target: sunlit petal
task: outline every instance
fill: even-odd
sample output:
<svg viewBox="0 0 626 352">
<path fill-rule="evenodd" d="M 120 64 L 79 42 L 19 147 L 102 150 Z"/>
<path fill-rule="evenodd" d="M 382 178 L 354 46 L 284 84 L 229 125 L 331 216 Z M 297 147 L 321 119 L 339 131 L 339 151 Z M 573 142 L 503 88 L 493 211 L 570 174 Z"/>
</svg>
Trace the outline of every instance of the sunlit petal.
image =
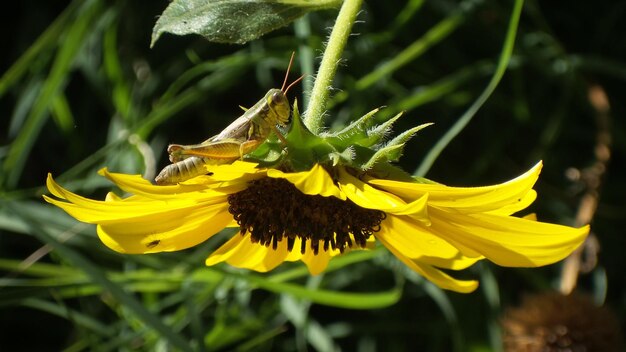
<svg viewBox="0 0 626 352">
<path fill-rule="evenodd" d="M 333 196 L 343 200 L 346 199 L 345 195 L 341 192 L 325 169 L 317 163 L 311 170 L 302 172 L 291 173 L 287 173 L 274 169 L 270 169 L 266 172 L 268 177 L 285 179 L 296 186 L 302 193 L 310 195 Z"/>
<path fill-rule="evenodd" d="M 339 168 L 339 186 L 343 192 L 345 192 L 354 203 L 364 208 L 371 209 L 377 209 L 381 210 L 398 208 L 406 205 L 406 202 L 400 198 L 390 193 L 378 190 L 372 187 L 351 175 L 344 168 Z"/>
<path fill-rule="evenodd" d="M 323 272 L 327 267 L 329 262 L 333 257 L 341 254 L 339 250 L 334 250 L 330 248 L 326 251 L 320 249 L 317 255 L 315 255 L 310 243 L 307 243 L 304 255 L 300 252 L 301 245 L 301 239 L 296 237 L 293 249 L 288 255 L 285 260 L 290 262 L 301 261 L 307 266 L 307 268 L 312 275 L 317 275 Z"/>
<path fill-rule="evenodd" d="M 98 173 L 113 182 L 120 188 L 126 192 L 131 193 L 136 195 L 140 195 L 152 198 L 163 197 L 168 198 L 175 197 L 183 193 L 198 192 L 206 189 L 207 187 L 201 184 L 180 184 L 168 186 L 160 186 L 154 185 L 140 175 L 132 175 L 117 173 L 110 173 L 107 168 L 102 168 Z"/>
<path fill-rule="evenodd" d="M 458 280 L 427 264 L 423 264 L 416 260 L 411 260 L 398 251 L 395 246 L 388 243 L 384 240 L 380 239 L 382 244 L 401 261 L 410 268 L 421 275 L 441 288 L 455 291 L 463 293 L 468 293 L 474 291 L 478 286 L 478 282 L 474 280 Z"/>
<path fill-rule="evenodd" d="M 242 161 L 236 161 L 231 164 L 206 165 L 207 171 L 210 172 L 210 176 L 202 176 L 205 177 L 210 177 L 211 180 L 216 181 L 231 181 L 246 182 L 266 176 L 266 169 L 257 169 L 258 164 Z"/>
<path fill-rule="evenodd" d="M 510 215 L 527 208 L 529 206 L 536 200 L 537 196 L 536 191 L 531 190 L 523 196 L 517 203 L 512 203 L 508 205 L 503 206 L 497 209 L 485 212 L 485 213 L 497 215 Z"/>
<path fill-rule="evenodd" d="M 159 200 L 135 197 L 133 202 L 112 202 L 93 200 L 75 194 L 62 188 L 49 175 L 47 181 L 47 185 L 52 194 L 66 201 L 58 200 L 44 195 L 44 199 L 48 202 L 60 207 L 80 221 L 91 223 L 97 223 L 105 221 L 114 221 L 127 219 L 140 218 L 144 216 L 152 216 L 160 214 L 167 214 L 168 212 L 193 207 L 224 203 L 226 199 L 226 195 L 208 190 L 202 193 L 198 193 L 195 197 L 178 197 L 173 199 Z"/>
<path fill-rule="evenodd" d="M 221 262 L 225 262 L 234 267 L 249 269 L 261 272 L 266 272 L 273 269 L 284 261 L 288 254 L 286 241 L 279 243 L 276 250 L 261 245 L 257 243 L 252 243 L 249 235 L 235 235 L 228 241 L 209 256 L 204 264 L 210 266 Z"/>
<path fill-rule="evenodd" d="M 452 258 L 457 255 L 458 250 L 444 240 L 434 235 L 410 219 L 404 216 L 390 216 L 381 223 L 381 230 L 376 233 L 376 238 L 383 240 L 396 248 L 405 256 L 415 259 L 424 256 L 432 256 L 436 255 L 446 258 Z"/>
<path fill-rule="evenodd" d="M 342 192 L 346 194 L 349 199 L 361 207 L 369 209 L 377 209 L 389 214 L 408 215 L 417 220 L 429 224 L 427 208 L 428 194 L 425 194 L 409 203 L 390 193 L 378 190 L 354 177 L 341 168 L 340 173 L 339 186 Z"/>
<path fill-rule="evenodd" d="M 447 242 L 442 238 L 433 234 L 427 227 L 405 216 L 389 216 L 381 225 L 381 230 L 376 233 L 376 238 L 392 246 L 405 257 L 416 260 L 420 260 L 439 267 L 458 270 L 471 266 L 477 261 L 483 259 L 483 256 L 468 257 L 457 248 Z"/>
<path fill-rule="evenodd" d="M 175 218 L 179 216 L 178 212 L 188 213 L 194 211 L 199 208 L 225 203 L 226 196 L 222 195 L 212 197 L 208 196 L 204 199 L 200 201 L 191 199 L 179 198 L 170 201 L 142 200 L 137 199 L 134 201 L 100 201 L 92 200 L 78 196 L 68 191 L 64 191 L 63 195 L 69 202 L 58 200 L 47 196 L 43 196 L 46 201 L 59 207 L 78 220 L 87 223 L 101 224 L 125 222 L 140 221 L 167 221 L 171 218 Z"/>
<path fill-rule="evenodd" d="M 429 204 L 433 206 L 453 208 L 465 212 L 487 212 L 497 210 L 503 207 L 523 202 L 527 203 L 529 199 L 526 195 L 535 183 L 541 170 L 542 164 L 540 161 L 531 169 L 517 178 L 501 184 L 482 187 L 451 187 L 439 184 L 430 184 L 414 183 L 375 179 L 368 181 L 372 185 L 400 196 L 405 199 L 415 199 L 427 194 L 429 195 Z"/>
<path fill-rule="evenodd" d="M 113 250 L 124 253 L 147 253 L 167 251 L 176 251 L 191 247 L 203 242 L 221 230 L 231 221 L 232 217 L 224 205 L 214 205 L 199 209 L 178 218 L 171 218 L 167 220 L 161 219 L 154 221 L 147 220 L 128 222 L 120 222 L 108 224 L 99 224 L 97 230 L 98 235 L 103 243 Z"/>
<path fill-rule="evenodd" d="M 520 267 L 532 267 L 550 264 L 563 259 L 579 246 L 585 239 L 589 230 L 588 226 L 576 228 L 513 217 L 487 214 L 477 214 L 467 215 L 432 209 L 431 214 L 433 228 L 438 228 L 438 234 L 451 243 L 458 243 L 473 249 L 498 265 Z"/>
<path fill-rule="evenodd" d="M 320 251 L 316 256 L 311 249 L 302 256 L 301 260 L 307 267 L 311 275 L 318 275 L 325 271 L 329 263 L 333 256 L 333 251 Z M 335 255 L 339 255 L 339 251 L 336 251 Z"/>
</svg>

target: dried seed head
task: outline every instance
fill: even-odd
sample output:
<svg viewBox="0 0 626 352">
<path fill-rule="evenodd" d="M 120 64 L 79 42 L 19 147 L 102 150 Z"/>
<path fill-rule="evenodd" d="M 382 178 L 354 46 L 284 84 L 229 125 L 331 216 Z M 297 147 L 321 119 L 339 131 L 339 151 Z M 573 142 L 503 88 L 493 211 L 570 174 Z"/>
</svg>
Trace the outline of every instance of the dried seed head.
<svg viewBox="0 0 626 352">
<path fill-rule="evenodd" d="M 543 293 L 543 294 L 525 297 L 522 305 L 518 308 L 509 308 L 506 312 L 502 321 L 505 351 L 540 352 L 585 352 L 600 351 L 613 352 L 622 351 L 622 340 L 618 321 L 608 309 L 596 306 L 589 297 L 575 294 L 567 296 L 557 293 Z"/>
<path fill-rule="evenodd" d="M 343 201 L 334 197 L 313 196 L 304 194 L 285 179 L 264 178 L 252 181 L 247 189 L 229 196 L 229 211 L 241 228 L 241 234 L 250 233 L 252 242 L 276 249 L 280 241 L 286 240 L 289 251 L 293 249 L 295 239 L 299 237 L 301 241 L 301 253 L 305 253 L 307 241 L 316 255 L 319 251 L 321 245 L 324 251 L 330 248 L 343 251 L 348 247 L 356 246 L 364 248 L 367 240 L 372 234 L 380 230 L 380 224 L 386 215 L 382 211 L 361 208 L 349 200 Z"/>
</svg>

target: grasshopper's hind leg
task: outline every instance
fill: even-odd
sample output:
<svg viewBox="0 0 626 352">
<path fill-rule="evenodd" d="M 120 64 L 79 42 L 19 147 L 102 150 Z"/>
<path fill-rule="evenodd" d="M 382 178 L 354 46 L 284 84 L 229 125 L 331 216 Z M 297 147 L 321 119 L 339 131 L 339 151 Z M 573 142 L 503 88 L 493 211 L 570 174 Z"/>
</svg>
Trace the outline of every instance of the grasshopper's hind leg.
<svg viewBox="0 0 626 352">
<path fill-rule="evenodd" d="M 243 142 L 242 142 L 239 148 L 240 158 L 240 160 L 243 160 L 243 156 L 255 150 L 261 143 L 261 141 L 257 140 L 248 140 Z"/>
<path fill-rule="evenodd" d="M 169 159 L 171 163 L 175 163 L 183 160 L 185 157 L 183 153 L 185 146 L 177 144 L 172 144 L 168 146 L 167 151 L 169 155 Z"/>
</svg>

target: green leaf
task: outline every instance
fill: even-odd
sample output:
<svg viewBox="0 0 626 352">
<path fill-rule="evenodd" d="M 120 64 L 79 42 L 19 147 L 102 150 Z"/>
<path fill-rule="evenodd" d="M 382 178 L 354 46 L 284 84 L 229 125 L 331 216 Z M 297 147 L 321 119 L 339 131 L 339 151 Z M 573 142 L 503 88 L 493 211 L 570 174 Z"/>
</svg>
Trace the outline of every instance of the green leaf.
<svg viewBox="0 0 626 352">
<path fill-rule="evenodd" d="M 151 48 L 164 32 L 177 35 L 198 34 L 213 42 L 243 44 L 249 41 L 256 39 L 265 34 L 288 24 L 308 12 L 337 6 L 342 2 L 338 0 L 242 0 L 173 0 L 165 10 L 153 28 Z"/>
</svg>

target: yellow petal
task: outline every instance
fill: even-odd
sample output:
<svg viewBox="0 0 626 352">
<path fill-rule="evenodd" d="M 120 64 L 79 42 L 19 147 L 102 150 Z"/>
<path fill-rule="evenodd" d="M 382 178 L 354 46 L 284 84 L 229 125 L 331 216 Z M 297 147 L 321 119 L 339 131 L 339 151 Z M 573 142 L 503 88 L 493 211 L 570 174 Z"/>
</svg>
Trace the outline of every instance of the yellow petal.
<svg viewBox="0 0 626 352">
<path fill-rule="evenodd" d="M 253 270 L 260 272 L 266 272 L 271 270 L 282 263 L 288 254 L 286 240 L 279 243 L 276 250 L 270 247 L 266 247 L 259 244 L 251 242 L 249 234 L 243 236 L 236 234 L 228 241 L 209 256 L 205 262 L 208 267 L 224 261 L 230 265 L 235 267 Z"/>
<path fill-rule="evenodd" d="M 205 265 L 210 266 L 223 262 L 232 256 L 236 249 L 241 245 L 244 236 L 233 235 L 227 242 L 222 245 L 216 250 L 205 260 Z"/>
<path fill-rule="evenodd" d="M 129 175 L 125 174 L 111 173 L 105 168 L 98 172 L 113 182 L 124 191 L 132 194 L 154 199 L 190 198 L 200 199 L 205 197 L 205 193 L 216 193 L 230 194 L 238 192 L 247 188 L 247 182 L 242 180 L 236 181 L 219 181 L 214 179 L 209 176 L 199 176 L 183 182 L 173 185 L 153 185 L 139 175 Z"/>
<path fill-rule="evenodd" d="M 425 194 L 409 203 L 390 193 L 376 189 L 351 175 L 343 169 L 340 169 L 340 173 L 339 186 L 342 192 L 346 194 L 349 199 L 359 206 L 364 208 L 380 210 L 388 214 L 407 215 L 428 225 L 429 223 L 427 208 L 428 198 L 428 194 Z"/>
<path fill-rule="evenodd" d="M 354 203 L 364 208 L 371 209 L 391 209 L 401 207 L 407 204 L 401 199 L 393 194 L 375 189 L 357 178 L 351 175 L 344 168 L 339 168 L 339 186 L 343 192 L 345 192 Z"/>
<path fill-rule="evenodd" d="M 388 243 L 384 240 L 380 239 L 381 243 L 401 261 L 410 268 L 438 286 L 443 289 L 452 290 L 457 292 L 466 293 L 474 291 L 478 286 L 478 282 L 474 280 L 458 280 L 427 264 L 420 263 L 418 260 L 412 260 L 403 255 L 399 252 L 395 246 Z"/>
<path fill-rule="evenodd" d="M 400 196 L 405 199 L 415 199 L 429 193 L 429 204 L 433 206 L 454 208 L 467 212 L 487 212 L 497 210 L 503 207 L 529 201 L 526 195 L 531 190 L 537 179 L 543 163 L 539 163 L 522 175 L 510 181 L 497 185 L 482 187 L 450 187 L 439 184 L 425 184 L 375 179 L 367 181 L 371 184 Z"/>
<path fill-rule="evenodd" d="M 126 192 L 153 198 L 159 198 L 163 196 L 168 197 L 175 197 L 179 194 L 184 193 L 195 192 L 205 190 L 208 186 L 200 184 L 182 184 L 167 186 L 160 186 L 154 185 L 140 175 L 132 175 L 117 173 L 112 173 L 107 170 L 107 168 L 102 168 L 98 173 L 110 180 L 123 190 Z"/>
<path fill-rule="evenodd" d="M 477 214 L 467 215 L 454 212 L 447 212 L 437 209 L 431 209 L 432 228 L 437 230 L 437 234 L 458 247 L 464 246 L 470 248 L 483 255 L 488 259 L 501 266 L 526 267 L 535 267 L 554 263 L 564 258 L 582 244 L 588 233 L 589 227 L 574 228 L 560 225 L 539 222 L 521 218 L 488 214 Z"/>
<path fill-rule="evenodd" d="M 468 257 L 458 249 L 440 237 L 433 234 L 429 228 L 405 216 L 397 216 L 393 215 L 385 219 L 381 225 L 381 230 L 375 234 L 376 238 L 388 244 L 386 246 L 392 246 L 405 257 L 410 259 L 422 261 L 429 264 L 448 269 L 460 270 L 469 267 L 477 261 L 483 259 L 483 256 Z"/>
<path fill-rule="evenodd" d="M 224 228 L 232 221 L 232 215 L 227 211 L 228 204 L 219 204 L 201 208 L 187 213 L 174 212 L 178 217 L 159 218 L 155 220 L 147 219 L 111 223 L 98 225 L 97 232 L 102 242 L 111 249 L 123 253 L 147 253 L 180 250 L 191 247 L 203 242 Z"/>
<path fill-rule="evenodd" d="M 69 214 L 82 222 L 103 224 L 108 223 L 140 221 L 167 221 L 174 217 L 181 216 L 177 212 L 189 213 L 195 209 L 217 204 L 227 204 L 227 195 L 209 190 L 202 192 L 195 192 L 190 195 L 168 199 L 153 199 L 135 196 L 122 200 L 118 197 L 107 196 L 108 201 L 98 201 L 79 196 L 62 188 L 49 176 L 47 182 L 48 188 L 52 194 L 64 200 L 59 200 L 43 195 L 46 201 L 63 209 Z"/>
<path fill-rule="evenodd" d="M 340 250 L 334 250 L 330 248 L 327 252 L 320 248 L 317 256 L 314 252 L 309 241 L 306 246 L 305 254 L 302 254 L 300 250 L 301 246 L 301 239 L 296 237 L 293 249 L 288 255 L 285 260 L 290 262 L 301 261 L 307 266 L 307 268 L 312 275 L 317 275 L 323 272 L 327 267 L 329 262 L 333 257 L 341 254 Z"/>
<path fill-rule="evenodd" d="M 525 195 L 516 203 L 509 204 L 495 210 L 489 211 L 485 213 L 497 215 L 510 215 L 527 208 L 529 206 L 536 200 L 537 194 L 535 190 L 531 190 Z"/>
<path fill-rule="evenodd" d="M 331 251 L 320 251 L 316 256 L 312 250 L 308 250 L 301 258 L 302 262 L 306 265 L 311 275 L 318 275 L 325 271 L 327 267 L 329 262 L 333 256 Z M 338 250 L 336 255 L 340 254 Z"/>
<path fill-rule="evenodd" d="M 226 196 L 216 197 L 206 197 L 206 199 L 201 201 L 195 201 L 192 199 L 177 199 L 166 202 L 162 201 L 148 200 L 124 201 L 99 201 L 91 200 L 77 196 L 71 196 L 68 191 L 66 195 L 73 203 L 66 202 L 43 196 L 46 201 L 59 207 L 78 220 L 86 223 L 103 224 L 139 221 L 166 221 L 179 216 L 179 212 L 186 213 L 194 212 L 196 210 L 214 205 L 227 204 Z"/>
<path fill-rule="evenodd" d="M 302 193 L 309 195 L 320 195 L 326 197 L 333 196 L 343 200 L 346 200 L 345 196 L 334 183 L 332 178 L 324 168 L 318 164 L 316 164 L 308 171 L 292 173 L 285 173 L 279 170 L 274 169 L 270 169 L 266 172 L 268 177 L 285 179 L 296 186 Z"/>
<path fill-rule="evenodd" d="M 258 164 L 238 160 L 230 164 L 206 165 L 207 171 L 211 173 L 211 176 L 206 176 L 215 181 L 233 181 L 233 180 L 245 182 L 262 177 L 266 176 L 266 169 L 257 169 Z"/>
</svg>

